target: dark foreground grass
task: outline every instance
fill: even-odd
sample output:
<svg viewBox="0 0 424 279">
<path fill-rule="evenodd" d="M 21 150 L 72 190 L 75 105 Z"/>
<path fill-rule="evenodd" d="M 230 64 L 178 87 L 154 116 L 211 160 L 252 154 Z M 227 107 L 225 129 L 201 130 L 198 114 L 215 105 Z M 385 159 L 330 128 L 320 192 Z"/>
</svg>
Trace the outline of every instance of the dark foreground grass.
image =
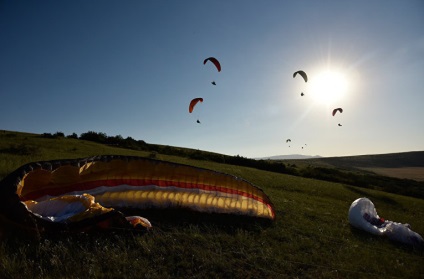
<svg viewBox="0 0 424 279">
<path fill-rule="evenodd" d="M 369 278 L 374 277 L 403 278 L 419 278 L 423 271 L 422 263 L 423 255 L 422 251 L 407 247 L 351 229 L 346 220 L 346 206 L 348 202 L 330 198 L 325 188 L 323 197 L 308 197 L 308 193 L 296 192 L 282 192 L 277 208 L 278 220 L 271 227 L 252 223 L 248 226 L 233 226 L 216 223 L 200 222 L 190 223 L 181 215 L 181 223 L 175 222 L 165 223 L 158 220 L 151 220 L 157 226 L 149 232 L 136 234 L 126 231 L 92 234 L 59 235 L 44 239 L 37 243 L 22 240 L 4 242 L 0 247 L 1 268 L 3 272 L 3 278 L 85 278 L 89 277 L 100 278 Z M 423 206 L 422 201 L 409 207 L 408 200 L 400 199 L 398 206 L 404 214 Z M 400 215 L 395 208 L 379 201 L 390 209 L 381 210 L 387 217 Z M 395 198 L 375 193 L 375 197 L 381 200 Z M 422 229 L 422 221 L 412 223 Z M 349 196 L 350 189 L 341 190 Z M 416 217 L 422 219 L 422 214 Z"/>
<path fill-rule="evenodd" d="M 411 224 L 413 229 L 424 235 L 424 200 L 345 185 L 239 167 L 176 157 L 168 157 L 158 154 L 158 158 L 208 168 L 240 176 L 259 186 L 269 195 L 276 208 L 277 219 L 273 225 L 260 224 L 252 220 L 231 223 L 231 219 L 224 222 L 211 221 L 208 215 L 199 215 L 190 219 L 185 212 L 160 212 L 148 214 L 155 227 L 149 232 L 120 231 L 90 234 L 56 235 L 33 243 L 23 239 L 9 239 L 0 244 L 0 268 L 2 278 L 200 278 L 416 278 L 424 278 L 423 251 L 391 242 L 387 239 L 373 236 L 351 228 L 347 219 L 347 212 L 352 201 L 363 196 L 369 197 L 375 204 L 380 215 L 386 219 Z M 123 154 L 128 151 L 93 144 L 87 149 L 76 142 L 71 143 L 76 145 L 70 148 L 66 138 L 60 144 L 50 143 L 49 148 L 40 142 L 40 152 L 37 156 L 0 153 L 0 162 L 12 170 L 30 161 L 81 157 L 100 154 Z M 129 155 L 144 155 L 131 151 Z M 27 139 L 26 144 L 33 146 Z M 73 152 L 66 151 L 75 148 Z"/>
</svg>

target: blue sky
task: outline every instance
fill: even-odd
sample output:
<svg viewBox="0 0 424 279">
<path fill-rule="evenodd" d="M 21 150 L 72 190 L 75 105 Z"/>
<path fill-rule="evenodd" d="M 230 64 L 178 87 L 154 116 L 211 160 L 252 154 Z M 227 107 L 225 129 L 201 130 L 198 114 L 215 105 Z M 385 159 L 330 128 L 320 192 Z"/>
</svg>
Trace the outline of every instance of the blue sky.
<svg viewBox="0 0 424 279">
<path fill-rule="evenodd" d="M 247 1 L 243 0 L 223 1 L 85 1 L 0 1 L 0 129 L 36 133 L 83 133 L 89 131 L 103 132 L 111 136 L 119 135 L 158 144 L 186 147 L 245 157 L 259 157 L 288 154 L 336 156 L 371 154 L 424 150 L 424 0 L 397 1 Z M 339 74 L 328 81 L 324 90 L 335 93 L 325 102 L 317 85 L 326 71 Z M 203 64 L 203 60 L 211 55 L 221 61 L 222 71 L 218 73 L 211 63 Z M 188 113 L 188 103 L 197 96 L 205 99 L 197 105 L 193 113 Z M 308 83 L 292 74 L 302 69 L 309 75 Z M 335 107 L 343 107 L 343 114 L 330 115 Z M 346 84 L 339 89 L 340 78 Z"/>
</svg>

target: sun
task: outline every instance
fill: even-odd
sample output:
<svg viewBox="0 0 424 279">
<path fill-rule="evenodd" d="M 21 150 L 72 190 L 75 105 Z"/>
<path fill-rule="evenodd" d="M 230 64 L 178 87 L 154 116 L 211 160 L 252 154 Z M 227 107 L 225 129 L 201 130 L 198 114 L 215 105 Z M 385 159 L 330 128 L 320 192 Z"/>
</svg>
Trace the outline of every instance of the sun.
<svg viewBox="0 0 424 279">
<path fill-rule="evenodd" d="M 348 90 L 348 82 L 345 75 L 341 72 L 327 70 L 320 73 L 314 77 L 310 79 L 309 93 L 314 100 L 320 103 L 324 104 L 329 105 L 336 102 L 340 100 L 344 97 Z"/>
</svg>

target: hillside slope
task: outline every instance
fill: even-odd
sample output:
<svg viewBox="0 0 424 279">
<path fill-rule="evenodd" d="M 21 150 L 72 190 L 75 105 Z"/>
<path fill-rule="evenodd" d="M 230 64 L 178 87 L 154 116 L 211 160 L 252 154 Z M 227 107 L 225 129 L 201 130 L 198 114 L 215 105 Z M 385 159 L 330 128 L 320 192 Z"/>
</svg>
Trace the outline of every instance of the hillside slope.
<svg viewBox="0 0 424 279">
<path fill-rule="evenodd" d="M 374 202 L 380 215 L 386 219 L 410 224 L 419 234 L 424 235 L 424 200 L 340 183 L 330 182 L 246 167 L 154 153 L 157 159 L 197 166 L 238 176 L 251 182 L 261 188 L 269 196 L 276 208 L 276 222 L 267 228 L 255 224 L 248 224 L 244 227 L 231 224 L 216 224 L 207 222 L 205 217 L 191 223 L 184 215 L 174 216 L 174 222 L 165 222 L 160 219 L 151 219 L 155 229 L 140 235 L 125 232 L 90 235 L 82 234 L 68 236 L 64 234 L 30 245 L 23 240 L 12 243 L 0 243 L 0 264 L 4 278 L 84 278 L 88 276 L 98 278 L 294 278 L 372 278 L 376 277 L 419 278 L 424 272 L 422 263 L 423 251 L 393 243 L 386 239 L 352 229 L 347 220 L 348 207 L 357 198 L 367 196 Z M 83 157 L 104 154 L 151 156 L 151 153 L 124 149 L 75 139 L 47 139 L 33 134 L 11 133 L 0 135 L 0 171 L 2 176 L 24 164 L 33 161 Z"/>
<path fill-rule="evenodd" d="M 379 168 L 389 168 L 412 167 L 424 167 L 424 151 L 411 151 L 413 152 L 393 153 L 387 154 L 367 155 L 349 156 L 339 157 L 319 158 L 315 160 L 320 161 L 330 164 L 334 166 L 345 167 L 368 168 L 378 167 Z"/>
<path fill-rule="evenodd" d="M 385 176 L 407 179 L 412 179 L 418 181 L 424 181 L 424 151 L 412 151 L 412 152 L 366 155 L 334 157 L 329 157 L 294 160 L 283 160 L 283 162 L 290 164 L 310 165 L 322 167 L 331 167 L 349 170 L 364 171 L 371 172 Z"/>
</svg>

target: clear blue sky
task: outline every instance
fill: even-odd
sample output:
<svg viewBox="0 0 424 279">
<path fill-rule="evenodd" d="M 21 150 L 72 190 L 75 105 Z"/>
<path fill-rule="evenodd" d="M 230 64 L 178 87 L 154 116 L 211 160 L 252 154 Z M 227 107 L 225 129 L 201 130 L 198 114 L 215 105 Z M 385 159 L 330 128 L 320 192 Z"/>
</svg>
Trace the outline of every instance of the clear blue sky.
<svg viewBox="0 0 424 279">
<path fill-rule="evenodd" d="M 120 135 L 151 143 L 185 147 L 247 157 L 258 157 L 289 154 L 336 156 L 400 152 L 424 149 L 424 0 L 322 1 L 253 1 L 239 0 L 197 1 L 109 1 L 105 0 L 39 1 L 12 1 L 2 0 L 0 7 L 0 129 L 36 133 L 81 133 L 89 131 L 103 132 L 110 136 Z M 322 74 L 328 70 L 343 77 L 332 76 L 324 89 L 333 92 L 326 103 L 316 85 L 323 82 Z M 214 55 L 221 63 L 222 71 L 218 73 L 211 63 L 203 64 L 203 59 Z M 195 97 L 204 97 L 204 102 L 197 105 L 193 113 L 188 113 L 188 103 Z M 309 76 L 308 83 L 292 74 L 303 69 Z M 331 116 L 332 108 L 343 107 L 343 113 Z M 344 87 L 339 87 L 340 80 L 344 80 Z"/>
</svg>

